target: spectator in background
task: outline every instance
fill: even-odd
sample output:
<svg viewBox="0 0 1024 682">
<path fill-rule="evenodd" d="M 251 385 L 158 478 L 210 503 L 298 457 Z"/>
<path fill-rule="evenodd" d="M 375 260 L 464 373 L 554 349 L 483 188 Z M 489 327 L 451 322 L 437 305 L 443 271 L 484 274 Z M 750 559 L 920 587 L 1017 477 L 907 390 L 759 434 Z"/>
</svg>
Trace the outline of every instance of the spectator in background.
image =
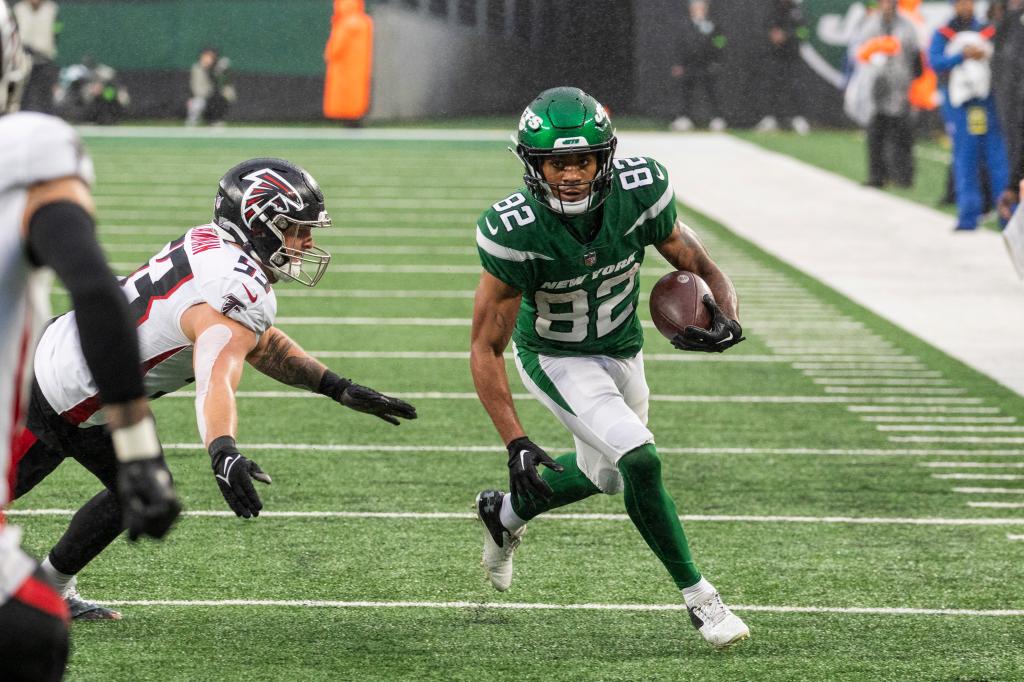
<svg viewBox="0 0 1024 682">
<path fill-rule="evenodd" d="M 1024 115 L 1024 0 L 1007 0 L 1003 3 L 990 5 L 990 13 L 996 30 L 992 63 L 992 82 L 1000 122 L 1006 142 L 1008 159 L 1017 159 L 1021 145 L 1021 120 Z"/>
<path fill-rule="evenodd" d="M 803 100 L 797 71 L 800 63 L 800 45 L 809 35 L 798 0 L 771 0 L 771 5 L 767 27 L 767 39 L 765 61 L 765 81 L 762 91 L 766 95 L 763 107 L 764 116 L 756 127 L 759 132 L 777 131 L 780 118 L 789 118 L 794 131 L 804 136 L 810 129 L 809 123 L 801 113 Z"/>
<path fill-rule="evenodd" d="M 57 36 L 62 28 L 58 18 L 58 4 L 52 0 L 21 0 L 12 7 L 18 25 L 22 43 L 32 62 L 32 69 L 24 92 L 21 106 L 22 110 L 52 113 L 54 106 L 54 96 L 59 70 L 55 62 L 57 51 Z"/>
<path fill-rule="evenodd" d="M 366 14 L 363 0 L 335 0 L 331 32 L 324 54 L 326 69 L 323 109 L 325 118 L 341 120 L 344 125 L 358 126 L 369 110 L 370 102 L 373 44 L 373 20 Z"/>
<path fill-rule="evenodd" d="M 123 118 L 130 99 L 127 89 L 118 79 L 116 72 L 111 66 L 97 62 L 91 55 L 84 55 L 80 63 L 67 66 L 60 71 L 60 77 L 55 99 L 57 111 L 61 117 L 71 121 L 82 121 L 106 125 L 115 124 Z"/>
<path fill-rule="evenodd" d="M 681 38 L 678 53 L 678 62 L 671 67 L 671 75 L 680 81 L 683 106 L 681 115 L 673 121 L 671 128 L 677 131 L 687 131 L 693 129 L 695 120 L 706 108 L 709 113 L 711 130 L 718 132 L 725 130 L 727 126 L 722 114 L 718 92 L 718 78 L 722 68 L 726 38 L 710 16 L 707 0 L 689 0 L 689 21 Z"/>
<path fill-rule="evenodd" d="M 228 110 L 238 97 L 229 77 L 230 60 L 226 57 L 222 57 L 215 48 L 207 47 L 200 53 L 198 61 L 192 66 L 190 79 L 191 97 L 188 101 L 186 125 L 195 127 L 200 121 L 215 126 L 222 126 Z"/>
<path fill-rule="evenodd" d="M 929 49 L 929 62 L 940 76 L 943 99 L 942 109 L 948 132 L 953 140 L 953 168 L 959 217 L 956 230 L 974 230 L 984 209 L 979 169 L 987 168 L 993 206 L 1002 188 L 1007 186 L 1008 166 L 1005 145 L 991 89 L 991 70 L 990 61 L 993 51 L 991 42 L 996 29 L 981 22 L 974 17 L 974 0 L 953 0 L 955 14 L 953 19 L 935 33 Z"/>
<path fill-rule="evenodd" d="M 898 13 L 897 0 L 879 0 L 877 10 L 864 19 L 853 42 L 857 69 L 868 69 L 871 74 L 870 87 L 871 113 L 867 129 L 869 175 L 865 185 L 881 188 L 890 181 L 901 187 L 910 187 L 913 183 L 914 170 L 913 157 L 913 138 L 909 89 L 913 80 L 922 74 L 923 69 L 914 25 Z"/>
</svg>

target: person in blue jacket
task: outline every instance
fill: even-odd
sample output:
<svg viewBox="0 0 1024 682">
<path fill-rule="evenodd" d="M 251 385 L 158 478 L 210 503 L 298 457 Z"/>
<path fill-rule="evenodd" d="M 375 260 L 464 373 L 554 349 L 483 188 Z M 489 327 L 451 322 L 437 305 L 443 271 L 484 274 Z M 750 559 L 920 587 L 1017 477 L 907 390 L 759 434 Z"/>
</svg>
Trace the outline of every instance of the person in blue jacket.
<svg viewBox="0 0 1024 682">
<path fill-rule="evenodd" d="M 998 193 L 1007 185 L 1008 171 L 1007 154 L 993 95 L 990 90 L 991 69 L 988 62 L 992 52 L 990 44 L 996 30 L 974 17 L 974 0 L 953 0 L 955 15 L 949 23 L 936 31 L 929 49 L 930 64 L 940 76 L 940 85 L 943 97 L 942 111 L 953 142 L 953 167 L 959 216 L 956 230 L 974 230 L 982 213 L 983 201 L 980 174 L 983 164 L 989 175 L 993 206 L 999 199 Z"/>
</svg>

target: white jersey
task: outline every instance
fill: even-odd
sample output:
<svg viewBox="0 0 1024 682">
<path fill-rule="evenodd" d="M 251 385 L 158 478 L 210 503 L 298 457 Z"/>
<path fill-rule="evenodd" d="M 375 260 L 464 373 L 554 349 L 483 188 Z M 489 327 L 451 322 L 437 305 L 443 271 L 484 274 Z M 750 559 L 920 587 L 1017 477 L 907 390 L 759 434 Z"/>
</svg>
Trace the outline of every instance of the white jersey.
<svg viewBox="0 0 1024 682">
<path fill-rule="evenodd" d="M 9 501 L 8 481 L 12 442 L 21 426 L 31 373 L 30 355 L 36 333 L 49 314 L 49 272 L 34 268 L 29 261 L 22 225 L 28 189 L 37 183 L 67 177 L 78 177 L 90 184 L 92 180 L 92 169 L 74 130 L 59 119 L 37 113 L 21 113 L 0 116 L 0 508 Z M 17 549 L 18 530 L 4 527 L 0 511 L 0 605 L 5 601 L 9 593 L 31 573 L 35 565 Z"/>
<path fill-rule="evenodd" d="M 205 303 L 261 336 L 273 323 L 276 313 L 276 297 L 266 277 L 256 261 L 232 243 L 224 240 L 222 232 L 213 224 L 191 228 L 185 235 L 167 244 L 142 267 L 121 281 L 137 326 L 146 392 L 151 400 L 181 388 L 194 381 L 192 342 L 183 332 L 180 325 L 182 314 L 192 306 Z M 83 356 L 74 311 L 56 319 L 44 332 L 36 350 L 35 370 L 40 389 L 52 408 L 70 422 L 85 427 L 105 423 L 97 388 Z"/>
</svg>

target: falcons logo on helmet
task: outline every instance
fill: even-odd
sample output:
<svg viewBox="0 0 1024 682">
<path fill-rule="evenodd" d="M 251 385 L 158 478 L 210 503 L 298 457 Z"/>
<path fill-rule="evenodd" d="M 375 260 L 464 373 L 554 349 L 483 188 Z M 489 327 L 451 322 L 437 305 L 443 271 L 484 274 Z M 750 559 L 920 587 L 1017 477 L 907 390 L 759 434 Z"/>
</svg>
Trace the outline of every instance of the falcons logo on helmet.
<svg viewBox="0 0 1024 682">
<path fill-rule="evenodd" d="M 276 213 L 287 213 L 292 210 L 299 211 L 304 208 L 304 204 L 297 190 L 286 180 L 273 170 L 269 168 L 264 168 L 245 176 L 244 180 L 251 182 L 242 197 L 241 208 L 242 217 L 246 227 L 252 227 L 252 221 L 272 207 Z"/>
</svg>

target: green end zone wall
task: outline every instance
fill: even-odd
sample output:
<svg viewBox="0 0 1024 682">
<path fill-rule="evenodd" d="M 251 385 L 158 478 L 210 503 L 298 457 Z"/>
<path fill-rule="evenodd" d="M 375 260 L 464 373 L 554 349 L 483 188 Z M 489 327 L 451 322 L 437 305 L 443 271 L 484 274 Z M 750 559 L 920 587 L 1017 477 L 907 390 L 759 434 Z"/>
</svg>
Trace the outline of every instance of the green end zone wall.
<svg viewBox="0 0 1024 682">
<path fill-rule="evenodd" d="M 684 39 L 685 0 L 589 0 L 585 3 L 566 3 L 559 0 L 369 0 L 368 7 L 376 23 L 372 119 L 387 120 L 514 114 L 542 88 L 572 83 L 588 89 L 614 112 L 669 119 L 678 112 L 678 85 L 668 74 L 678 42 Z M 187 72 L 203 46 L 215 46 L 231 59 L 239 100 L 231 115 L 232 120 L 321 120 L 324 46 L 329 34 L 333 0 L 61 0 L 62 31 L 58 60 L 61 66 L 77 62 L 87 54 L 116 68 L 132 94 L 131 117 L 182 118 L 189 93 Z M 766 0 L 714 0 L 715 11 L 730 40 L 722 93 L 730 122 L 742 125 L 756 121 L 764 79 L 760 71 Z M 801 64 L 800 79 L 806 83 L 805 97 L 812 120 L 842 125 L 839 92 Z M 832 0 L 807 0 L 805 6 L 812 23 L 827 7 Z"/>
</svg>

